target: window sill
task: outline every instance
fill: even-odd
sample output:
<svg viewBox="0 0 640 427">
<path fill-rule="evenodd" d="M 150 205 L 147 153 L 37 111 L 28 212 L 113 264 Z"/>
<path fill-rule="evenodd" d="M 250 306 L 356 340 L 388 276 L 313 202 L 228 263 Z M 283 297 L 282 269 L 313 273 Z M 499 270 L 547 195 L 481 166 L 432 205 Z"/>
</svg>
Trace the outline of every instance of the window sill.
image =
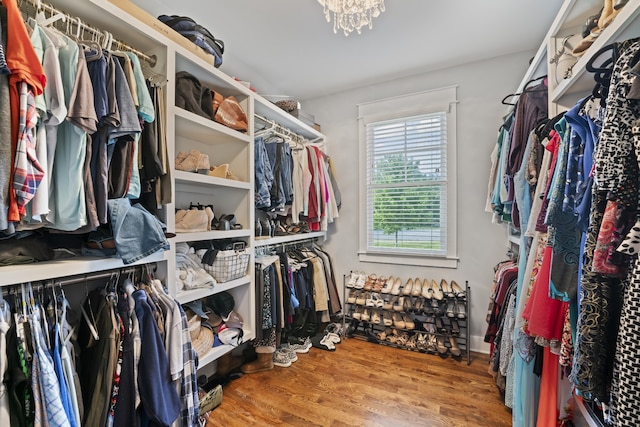
<svg viewBox="0 0 640 427">
<path fill-rule="evenodd" d="M 402 255 L 384 254 L 380 254 L 360 252 L 358 255 L 360 262 L 367 262 L 402 265 L 409 265 L 426 267 L 449 268 L 457 268 L 457 266 L 459 259 L 455 257 L 423 257 Z"/>
</svg>

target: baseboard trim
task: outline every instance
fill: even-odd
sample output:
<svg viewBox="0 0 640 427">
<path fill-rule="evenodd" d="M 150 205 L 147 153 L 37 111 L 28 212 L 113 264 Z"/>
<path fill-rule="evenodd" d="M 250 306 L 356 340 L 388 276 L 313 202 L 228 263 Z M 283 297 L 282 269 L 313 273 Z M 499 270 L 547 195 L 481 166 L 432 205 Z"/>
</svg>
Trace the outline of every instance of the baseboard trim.
<svg viewBox="0 0 640 427">
<path fill-rule="evenodd" d="M 490 345 L 484 341 L 484 336 L 478 336 L 470 335 L 470 347 L 471 351 L 480 353 L 489 354 L 490 350 Z"/>
</svg>

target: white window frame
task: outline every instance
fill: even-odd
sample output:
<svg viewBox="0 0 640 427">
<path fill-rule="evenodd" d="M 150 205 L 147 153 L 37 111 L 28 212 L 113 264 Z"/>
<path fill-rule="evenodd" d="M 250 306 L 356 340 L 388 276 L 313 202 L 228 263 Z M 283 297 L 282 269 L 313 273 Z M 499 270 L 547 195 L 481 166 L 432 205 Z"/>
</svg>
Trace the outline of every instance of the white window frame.
<svg viewBox="0 0 640 427">
<path fill-rule="evenodd" d="M 456 268 L 458 263 L 457 250 L 457 185 L 456 120 L 457 86 L 443 88 L 394 97 L 365 103 L 358 104 L 359 152 L 359 261 L 368 262 L 450 268 Z M 413 253 L 391 253 L 379 251 L 373 252 L 367 250 L 367 235 L 368 231 L 367 210 L 367 124 L 389 120 L 428 114 L 438 112 L 446 112 L 447 140 L 447 246 L 446 255 L 441 256 L 429 255 L 417 255 Z"/>
</svg>

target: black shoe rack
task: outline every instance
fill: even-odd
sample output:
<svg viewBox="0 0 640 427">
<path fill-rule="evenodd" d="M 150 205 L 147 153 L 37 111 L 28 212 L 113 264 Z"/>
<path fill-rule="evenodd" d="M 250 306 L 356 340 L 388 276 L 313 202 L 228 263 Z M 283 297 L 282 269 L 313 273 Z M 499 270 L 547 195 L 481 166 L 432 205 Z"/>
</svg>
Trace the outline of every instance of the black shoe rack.
<svg viewBox="0 0 640 427">
<path fill-rule="evenodd" d="M 369 290 L 348 284 L 352 273 L 343 276 L 343 329 L 346 337 L 357 338 L 380 344 L 417 352 L 436 354 L 444 358 L 451 357 L 457 360 L 465 360 L 470 365 L 470 311 L 469 307 L 470 295 L 469 283 L 465 280 L 464 295 L 451 297 L 444 295 L 442 299 L 428 298 L 421 296 L 402 295 L 402 291 L 397 295 Z M 384 319 L 391 319 L 391 326 L 383 323 Z M 393 322 L 394 314 L 396 319 L 403 319 L 403 322 Z M 382 301 L 383 307 L 376 306 L 379 302 Z M 397 301 L 402 297 L 402 302 Z"/>
</svg>

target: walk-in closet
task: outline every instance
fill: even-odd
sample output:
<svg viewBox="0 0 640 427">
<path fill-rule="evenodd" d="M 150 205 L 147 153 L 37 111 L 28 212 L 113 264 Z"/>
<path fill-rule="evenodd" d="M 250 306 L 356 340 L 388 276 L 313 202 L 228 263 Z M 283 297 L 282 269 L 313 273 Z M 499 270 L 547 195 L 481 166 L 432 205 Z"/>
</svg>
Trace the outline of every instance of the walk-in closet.
<svg viewBox="0 0 640 427">
<path fill-rule="evenodd" d="M 193 1 L 145 0 L 0 0 L 0 427 L 426 426 L 633 427 L 640 425 L 638 275 L 640 136 L 640 0 L 507 0 L 428 2 L 420 0 Z"/>
</svg>

